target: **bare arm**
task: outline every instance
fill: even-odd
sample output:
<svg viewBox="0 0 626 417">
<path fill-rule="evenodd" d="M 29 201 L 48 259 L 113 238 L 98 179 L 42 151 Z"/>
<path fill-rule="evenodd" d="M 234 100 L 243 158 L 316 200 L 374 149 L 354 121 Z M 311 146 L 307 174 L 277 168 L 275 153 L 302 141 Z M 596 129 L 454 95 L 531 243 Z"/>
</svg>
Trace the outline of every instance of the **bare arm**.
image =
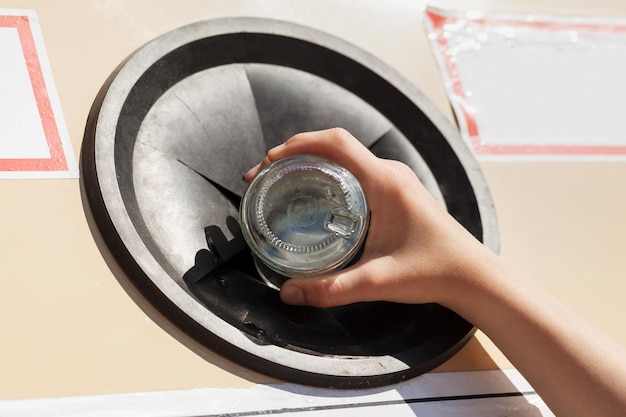
<svg viewBox="0 0 626 417">
<path fill-rule="evenodd" d="M 249 180 L 265 164 L 284 157 L 299 154 L 314 154 L 332 159 L 350 169 L 360 180 L 370 201 L 372 215 L 369 234 L 362 257 L 354 266 L 320 278 L 288 280 L 281 289 L 281 297 L 285 303 L 326 307 L 361 301 L 385 300 L 406 303 L 437 302 L 457 312 L 486 333 L 533 386 L 553 411 L 560 416 L 626 416 L 626 349 L 569 311 L 543 289 L 482 245 L 436 203 L 409 168 L 400 163 L 377 158 L 347 132 L 340 128 L 297 135 L 269 152 L 265 160 L 246 175 Z"/>
<path fill-rule="evenodd" d="M 470 276 L 472 280 L 461 279 L 457 287 L 465 293 L 455 295 L 464 299 L 449 300 L 448 306 L 456 311 L 485 332 L 533 386 L 557 416 L 626 416 L 626 349 L 571 312 L 538 285 L 494 255 L 484 255 L 484 261 Z"/>
</svg>

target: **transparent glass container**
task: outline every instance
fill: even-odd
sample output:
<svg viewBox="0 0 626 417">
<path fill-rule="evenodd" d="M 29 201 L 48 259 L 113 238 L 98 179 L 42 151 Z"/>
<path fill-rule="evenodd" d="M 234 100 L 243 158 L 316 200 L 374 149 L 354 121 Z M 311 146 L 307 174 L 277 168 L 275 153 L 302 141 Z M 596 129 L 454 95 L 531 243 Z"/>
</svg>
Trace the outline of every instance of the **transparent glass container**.
<svg viewBox="0 0 626 417">
<path fill-rule="evenodd" d="M 240 222 L 244 238 L 253 252 L 259 275 L 271 286 L 277 288 L 288 278 L 318 276 L 346 266 L 356 255 L 364 242 L 369 224 L 369 210 L 366 197 L 359 182 L 351 172 L 331 161 L 313 156 L 297 156 L 276 161 L 260 171 L 250 183 L 242 199 L 240 210 Z"/>
</svg>

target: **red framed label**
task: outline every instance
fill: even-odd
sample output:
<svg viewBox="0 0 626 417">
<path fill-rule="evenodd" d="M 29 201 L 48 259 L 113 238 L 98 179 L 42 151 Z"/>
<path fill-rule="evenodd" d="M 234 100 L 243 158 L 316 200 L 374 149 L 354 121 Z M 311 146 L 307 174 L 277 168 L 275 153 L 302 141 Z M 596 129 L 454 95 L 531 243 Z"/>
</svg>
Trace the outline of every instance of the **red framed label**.
<svg viewBox="0 0 626 417">
<path fill-rule="evenodd" d="M 40 35 L 36 15 L 31 11 L 16 11 L 12 14 L 9 14 L 14 11 L 0 10 L 0 29 L 8 29 L 16 31 L 24 61 L 28 79 L 31 87 L 38 115 L 38 121 L 28 120 L 23 123 L 41 123 L 41 127 L 49 155 L 49 157 L 34 156 L 30 158 L 27 153 L 22 157 L 3 157 L 0 151 L 0 174 L 4 173 L 8 178 L 46 176 L 68 177 L 77 176 L 76 164 L 67 137 L 66 131 L 51 73 L 47 64 L 47 58 Z M 6 175 L 11 173 L 31 173 L 31 175 Z M 9 115 L 18 118 L 23 116 L 21 114 Z M 59 175 L 49 175 L 53 172 L 62 173 Z M 3 133 L 11 136 L 11 131 Z M 65 141 L 62 133 L 66 136 Z"/>
<path fill-rule="evenodd" d="M 558 53 L 579 42 L 585 42 L 593 47 L 610 43 L 609 47 L 616 48 L 615 57 L 622 56 L 619 51 L 626 50 L 626 22 L 592 19 L 549 18 L 533 16 L 495 15 L 474 12 L 456 13 L 428 7 L 425 12 L 425 19 L 432 45 L 446 84 L 447 91 L 457 118 L 462 135 L 477 156 L 537 158 L 548 157 L 566 158 L 589 157 L 603 157 L 623 159 L 626 155 L 626 135 L 621 135 L 618 124 L 619 118 L 615 118 L 615 126 L 609 140 L 604 143 L 594 134 L 587 130 L 568 143 L 567 139 L 543 142 L 529 136 L 495 143 L 487 138 L 485 133 L 489 120 L 494 117 L 494 106 L 482 113 L 483 109 L 476 105 L 476 100 L 473 96 L 473 86 L 468 86 L 467 69 L 463 67 L 462 48 L 475 48 L 477 52 L 481 47 L 490 46 L 504 38 L 494 40 L 497 36 L 488 39 L 489 34 L 505 33 L 511 43 L 510 47 L 528 47 L 523 43 L 515 44 L 516 39 L 532 36 L 537 49 L 541 49 L 541 39 L 545 42 L 546 48 L 554 48 L 543 53 Z M 576 97 L 578 85 L 573 81 L 570 88 L 562 96 L 564 107 Z M 605 109 L 599 109 L 572 115 L 571 122 L 600 115 Z M 505 97 L 501 101 L 503 107 L 497 111 L 506 112 L 514 97 Z M 518 120 L 529 123 L 535 122 L 521 111 L 517 111 Z M 515 125 L 511 123 L 510 132 L 499 130 L 500 137 L 514 134 Z M 626 69 L 626 57 L 619 61 L 611 61 Z M 483 78 L 493 76 L 485 63 Z M 615 76 L 615 87 L 623 84 L 621 77 Z M 554 113 L 557 117 L 560 106 L 556 105 Z M 564 36 L 570 36 L 570 41 L 562 42 Z M 613 80 L 603 80 L 607 86 Z M 602 116 L 597 118 L 599 124 L 603 122 Z M 595 55 L 589 55 L 589 59 L 595 59 Z M 537 96 L 538 104 L 543 97 Z M 600 107 L 604 101 L 598 99 Z M 522 72 L 528 68 L 519 68 Z"/>
</svg>

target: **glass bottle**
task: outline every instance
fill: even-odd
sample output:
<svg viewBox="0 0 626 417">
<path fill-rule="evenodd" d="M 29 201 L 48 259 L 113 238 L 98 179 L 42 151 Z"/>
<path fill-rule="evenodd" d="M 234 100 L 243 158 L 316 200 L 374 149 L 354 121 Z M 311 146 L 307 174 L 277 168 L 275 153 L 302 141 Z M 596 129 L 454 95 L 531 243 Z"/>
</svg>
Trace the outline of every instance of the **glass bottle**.
<svg viewBox="0 0 626 417">
<path fill-rule="evenodd" d="M 304 155 L 279 160 L 262 169 L 250 183 L 242 199 L 240 210 L 240 222 L 244 238 L 253 252 L 257 269 L 262 279 L 271 287 L 278 288 L 288 278 L 319 276 L 344 267 L 357 255 L 364 242 L 369 224 L 369 210 L 367 200 L 360 183 L 352 173 L 332 161 L 313 156 Z"/>
</svg>

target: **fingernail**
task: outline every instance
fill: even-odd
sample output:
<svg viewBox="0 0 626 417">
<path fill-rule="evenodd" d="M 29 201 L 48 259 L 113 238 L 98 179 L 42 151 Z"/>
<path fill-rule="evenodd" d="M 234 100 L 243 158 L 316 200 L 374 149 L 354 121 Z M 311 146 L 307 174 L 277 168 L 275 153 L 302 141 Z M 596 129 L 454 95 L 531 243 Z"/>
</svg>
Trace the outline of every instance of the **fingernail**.
<svg viewBox="0 0 626 417">
<path fill-rule="evenodd" d="M 281 288 L 280 295 L 281 298 L 285 303 L 293 305 L 305 305 L 306 303 L 304 292 L 299 287 L 293 286 L 289 286 L 286 288 Z"/>
<path fill-rule="evenodd" d="M 261 165 L 261 163 L 258 164 L 248 170 L 244 175 L 244 180 L 246 180 L 248 182 L 252 179 L 254 175 L 259 169 Z"/>
<path fill-rule="evenodd" d="M 279 153 L 281 149 L 284 148 L 284 143 L 279 145 L 278 145 L 270 149 L 267 153 L 268 156 L 276 154 L 278 151 Z"/>
</svg>

